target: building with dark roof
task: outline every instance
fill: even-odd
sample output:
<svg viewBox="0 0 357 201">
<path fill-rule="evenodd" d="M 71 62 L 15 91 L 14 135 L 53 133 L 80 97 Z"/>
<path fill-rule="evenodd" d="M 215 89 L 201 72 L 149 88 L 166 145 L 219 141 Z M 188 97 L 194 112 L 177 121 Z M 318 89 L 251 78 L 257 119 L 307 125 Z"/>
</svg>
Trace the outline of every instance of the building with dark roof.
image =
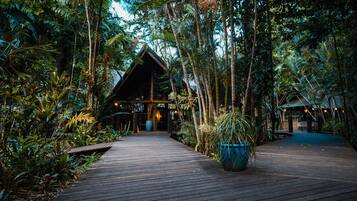
<svg viewBox="0 0 357 201">
<path fill-rule="evenodd" d="M 133 62 L 130 66 L 127 71 L 113 89 L 112 93 L 108 98 L 102 114 L 104 114 L 102 120 L 108 124 L 112 124 L 114 128 L 120 128 L 121 126 L 130 124 L 130 126 L 134 131 L 146 129 L 146 124 L 152 124 L 152 130 L 167 130 L 169 121 L 169 101 L 168 97 L 171 92 L 171 88 L 169 82 L 167 74 L 167 69 L 165 63 L 152 49 L 145 45 L 139 52 L 138 56 L 142 62 Z"/>
</svg>

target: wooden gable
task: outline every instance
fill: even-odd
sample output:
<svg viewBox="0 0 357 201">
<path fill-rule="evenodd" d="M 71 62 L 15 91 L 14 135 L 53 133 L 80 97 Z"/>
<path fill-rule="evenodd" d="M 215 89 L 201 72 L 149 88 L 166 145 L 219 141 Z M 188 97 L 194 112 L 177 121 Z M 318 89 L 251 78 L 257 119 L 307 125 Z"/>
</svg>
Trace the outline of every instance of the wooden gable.
<svg viewBox="0 0 357 201">
<path fill-rule="evenodd" d="M 152 50 L 148 47 L 144 46 L 139 54 L 142 63 L 137 64 L 133 63 L 126 74 L 124 75 L 122 80 L 116 86 L 113 91 L 113 96 L 115 93 L 115 99 L 120 100 L 151 100 L 149 99 L 158 100 L 167 100 L 168 92 L 167 87 L 163 87 L 162 84 L 168 83 L 164 78 L 166 72 L 166 68 L 164 63 L 158 55 Z M 151 93 L 153 93 L 154 97 L 151 97 Z M 153 89 L 150 88 L 153 87 Z"/>
</svg>

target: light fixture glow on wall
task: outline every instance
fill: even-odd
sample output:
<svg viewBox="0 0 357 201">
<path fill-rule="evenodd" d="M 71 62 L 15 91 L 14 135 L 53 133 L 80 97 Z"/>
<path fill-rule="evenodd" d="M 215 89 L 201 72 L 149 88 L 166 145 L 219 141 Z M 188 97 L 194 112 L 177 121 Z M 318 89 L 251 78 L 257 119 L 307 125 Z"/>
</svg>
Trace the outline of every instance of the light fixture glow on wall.
<svg viewBox="0 0 357 201">
<path fill-rule="evenodd" d="M 156 117 L 159 121 L 161 119 L 161 115 L 159 111 L 157 111 L 156 116 Z"/>
</svg>

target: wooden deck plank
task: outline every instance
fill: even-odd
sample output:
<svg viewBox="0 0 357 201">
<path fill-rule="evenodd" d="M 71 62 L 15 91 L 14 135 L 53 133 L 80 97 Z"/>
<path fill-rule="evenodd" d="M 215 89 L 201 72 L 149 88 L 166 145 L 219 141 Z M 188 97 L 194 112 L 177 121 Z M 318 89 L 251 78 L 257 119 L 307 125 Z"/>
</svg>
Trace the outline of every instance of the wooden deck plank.
<svg viewBox="0 0 357 201">
<path fill-rule="evenodd" d="M 78 154 L 82 153 L 91 152 L 99 151 L 99 152 L 108 150 L 109 149 L 110 149 L 113 143 L 99 143 L 99 144 L 84 146 L 80 147 L 72 148 L 67 152 L 70 154 Z"/>
<path fill-rule="evenodd" d="M 330 150 L 324 144 L 324 149 L 313 147 L 304 148 L 304 146 L 290 145 L 291 142 L 277 141 L 273 143 L 258 147 L 258 151 L 256 161 L 251 163 L 246 171 L 235 173 L 224 171 L 220 164 L 206 156 L 200 154 L 168 137 L 168 133 L 144 133 L 146 134 L 124 137 L 121 141 L 111 144 L 112 148 L 103 155 L 100 160 L 96 163 L 76 182 L 70 188 L 65 190 L 57 199 L 58 201 L 85 200 L 89 201 L 100 200 L 235 200 L 286 200 L 302 198 L 309 200 L 326 198 L 332 200 L 339 198 L 351 199 L 357 198 L 357 154 L 347 147 L 336 148 L 334 145 Z M 346 157 L 341 157 L 345 153 Z"/>
<path fill-rule="evenodd" d="M 331 196 L 318 199 L 316 200 L 332 201 L 349 200 L 356 200 L 356 194 L 357 192 L 356 191 L 352 191 L 347 193 L 345 192 L 338 194 L 336 194 Z"/>
<path fill-rule="evenodd" d="M 171 199 L 177 197 L 183 197 L 187 198 L 193 195 L 200 195 L 206 193 L 212 193 L 216 191 L 220 191 L 225 190 L 229 186 L 231 190 L 235 189 L 233 187 L 238 183 L 238 179 L 230 180 L 226 178 L 211 180 L 201 181 L 195 181 L 182 183 L 183 181 L 166 185 L 160 185 L 160 187 L 164 186 L 164 188 L 155 188 L 149 187 L 152 193 L 160 194 L 160 198 Z M 134 197 L 131 193 L 119 197 L 126 200 L 132 198 L 143 200 L 149 199 L 153 195 L 151 195 L 144 191 L 140 192 L 132 192 L 136 194 Z M 240 181 L 241 185 L 244 185 L 245 188 L 249 188 L 249 190 L 251 186 L 264 186 L 266 182 L 266 179 L 255 179 L 257 180 L 244 181 Z M 281 182 L 288 179 L 284 178 L 279 178 L 279 182 Z M 179 190 L 180 194 L 174 192 Z"/>
<path fill-rule="evenodd" d="M 347 193 L 356 192 L 356 185 L 352 185 L 354 186 L 346 186 L 338 188 L 326 190 L 327 191 L 312 194 L 308 196 L 298 197 L 300 198 L 294 199 L 295 201 L 312 200 L 323 199 L 327 197 L 335 197 L 335 198 L 342 194 Z M 356 194 L 356 199 L 357 197 L 357 192 Z"/>
</svg>

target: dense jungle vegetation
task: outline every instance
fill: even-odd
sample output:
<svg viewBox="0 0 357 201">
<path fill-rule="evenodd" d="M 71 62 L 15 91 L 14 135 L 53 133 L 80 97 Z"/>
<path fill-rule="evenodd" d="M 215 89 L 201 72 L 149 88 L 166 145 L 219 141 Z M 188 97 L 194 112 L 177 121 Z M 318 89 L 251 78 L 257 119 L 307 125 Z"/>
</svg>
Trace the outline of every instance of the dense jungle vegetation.
<svg viewBox="0 0 357 201">
<path fill-rule="evenodd" d="M 302 97 L 317 102 L 329 97 L 341 97 L 342 105 L 340 110 L 331 109 L 333 117 L 325 120 L 326 129 L 336 130 L 357 148 L 357 67 L 356 53 L 357 41 L 356 2 L 351 0 L 310 0 L 306 1 L 288 0 L 119 0 L 0 0 L 0 182 L 0 199 L 25 198 L 36 200 L 54 197 L 56 193 L 78 177 L 99 156 L 95 155 L 73 157 L 66 152 L 69 148 L 117 140 L 128 133 L 127 129 L 117 131 L 108 126 L 102 125 L 100 113 L 114 85 L 115 77 L 125 71 L 131 61 L 141 62 L 135 57 L 135 53 L 145 42 L 160 55 L 168 68 L 167 76 L 171 84 L 173 101 L 176 105 L 182 122 L 183 141 L 203 153 L 210 154 L 215 152 L 211 142 L 215 121 L 227 113 L 238 113 L 250 122 L 256 135 L 254 141 L 258 144 L 272 140 L 274 130 L 280 129 L 281 105 L 293 97 Z M 119 3 L 132 18 L 124 19 L 114 12 L 112 6 Z M 324 117 L 322 109 L 318 112 Z"/>
</svg>

